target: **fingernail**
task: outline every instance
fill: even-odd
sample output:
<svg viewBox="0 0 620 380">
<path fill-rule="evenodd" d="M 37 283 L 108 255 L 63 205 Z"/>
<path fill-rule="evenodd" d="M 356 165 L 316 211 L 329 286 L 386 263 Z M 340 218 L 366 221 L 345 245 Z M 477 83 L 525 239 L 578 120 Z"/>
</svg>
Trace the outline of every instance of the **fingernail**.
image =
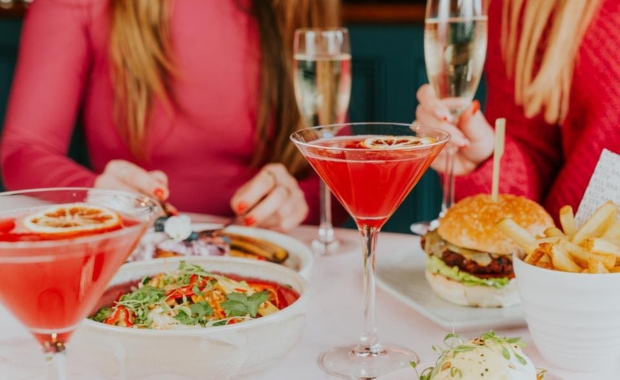
<svg viewBox="0 0 620 380">
<path fill-rule="evenodd" d="M 458 141 L 457 145 L 459 148 L 464 148 L 468 146 L 469 146 L 469 140 L 467 139 L 461 139 L 463 140 L 459 140 L 459 143 Z"/>
<path fill-rule="evenodd" d="M 445 122 L 452 122 L 453 118 L 451 114 L 448 112 L 444 110 L 440 109 L 436 109 L 434 112 L 436 116 L 440 119 Z"/>
<path fill-rule="evenodd" d="M 478 100 L 474 100 L 472 103 L 472 115 L 478 112 L 480 108 L 480 102 Z"/>
<path fill-rule="evenodd" d="M 243 218 L 243 223 L 244 225 L 249 226 L 254 225 L 256 222 L 255 218 L 251 216 L 247 216 Z"/>
<path fill-rule="evenodd" d="M 154 196 L 160 200 L 163 200 L 164 198 L 164 190 L 160 188 L 156 188 L 154 191 Z"/>
<path fill-rule="evenodd" d="M 238 214 L 242 214 L 247 210 L 248 206 L 245 202 L 242 201 L 237 205 L 236 210 Z"/>
</svg>

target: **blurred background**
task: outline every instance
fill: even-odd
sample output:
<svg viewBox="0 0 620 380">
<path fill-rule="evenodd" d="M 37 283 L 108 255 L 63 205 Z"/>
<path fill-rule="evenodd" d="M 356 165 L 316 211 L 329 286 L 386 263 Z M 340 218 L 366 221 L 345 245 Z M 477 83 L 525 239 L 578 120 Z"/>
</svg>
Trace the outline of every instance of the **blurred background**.
<svg viewBox="0 0 620 380">
<path fill-rule="evenodd" d="M 372 121 L 399 122 L 409 123 L 414 120 L 417 103 L 415 95 L 416 90 L 427 81 L 423 49 L 423 36 L 426 0 L 342 0 L 342 22 L 350 31 L 352 57 L 352 91 L 349 112 L 351 122 Z M 22 20 L 30 1 L 20 0 L 0 0 L 0 117 L 3 121 L 17 57 Z M 430 169 L 382 230 L 394 232 L 409 232 L 409 226 L 416 221 L 433 219 L 440 211 L 441 191 L 438 176 Z M 83 144 L 83 136 L 78 122 L 69 154 L 80 162 L 88 164 L 88 156 Z M 484 104 L 485 85 L 483 80 L 476 97 Z"/>
</svg>

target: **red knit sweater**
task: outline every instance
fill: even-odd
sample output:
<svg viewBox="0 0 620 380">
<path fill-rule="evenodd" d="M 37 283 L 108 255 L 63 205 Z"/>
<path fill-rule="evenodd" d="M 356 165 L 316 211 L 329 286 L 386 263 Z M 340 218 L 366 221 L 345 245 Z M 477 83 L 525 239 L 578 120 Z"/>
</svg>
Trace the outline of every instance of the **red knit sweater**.
<svg viewBox="0 0 620 380">
<path fill-rule="evenodd" d="M 489 43 L 486 67 L 488 89 L 486 118 L 492 125 L 497 118 L 506 117 L 506 144 L 501 166 L 500 192 L 522 195 L 542 203 L 556 220 L 559 209 L 564 205 L 571 205 L 576 212 L 603 148 L 620 153 L 620 63 L 620 40 L 617 35 L 620 28 L 620 0 L 606 0 L 588 30 L 580 48 L 571 88 L 569 112 L 562 125 L 548 125 L 541 116 L 529 119 L 525 117 L 523 108 L 514 103 L 514 80 L 507 77 L 500 47 L 502 1 L 492 1 L 489 10 Z M 474 173 L 456 179 L 456 199 L 479 193 L 491 193 L 492 159 L 488 159 Z"/>
</svg>

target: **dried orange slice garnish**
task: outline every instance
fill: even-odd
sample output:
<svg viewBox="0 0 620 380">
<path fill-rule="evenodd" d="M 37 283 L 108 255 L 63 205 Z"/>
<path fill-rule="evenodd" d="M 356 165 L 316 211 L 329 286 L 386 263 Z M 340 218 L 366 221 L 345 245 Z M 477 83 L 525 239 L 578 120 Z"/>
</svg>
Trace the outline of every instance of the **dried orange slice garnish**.
<svg viewBox="0 0 620 380">
<path fill-rule="evenodd" d="M 44 235 L 67 236 L 99 233 L 116 229 L 121 227 L 122 219 L 118 213 L 106 208 L 84 203 L 67 204 L 57 205 L 36 213 L 26 216 L 23 221 L 24 227 L 30 231 Z"/>
<path fill-rule="evenodd" d="M 434 143 L 435 139 L 431 137 L 402 136 L 383 136 L 381 137 L 374 137 L 368 138 L 361 142 L 361 145 L 366 148 L 375 149 L 383 149 L 406 148 L 414 146 L 425 145 Z"/>
</svg>

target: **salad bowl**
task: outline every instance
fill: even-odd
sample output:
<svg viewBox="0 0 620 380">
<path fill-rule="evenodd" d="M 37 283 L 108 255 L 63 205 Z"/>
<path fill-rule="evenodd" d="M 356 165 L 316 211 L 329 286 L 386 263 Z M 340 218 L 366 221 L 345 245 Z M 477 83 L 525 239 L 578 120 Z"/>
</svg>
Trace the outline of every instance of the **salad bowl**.
<svg viewBox="0 0 620 380">
<path fill-rule="evenodd" d="M 276 365 L 293 349 L 302 337 L 306 323 L 308 285 L 304 277 L 297 272 L 283 266 L 261 261 L 230 257 L 175 257 L 170 258 L 129 263 L 122 266 L 111 283 L 110 288 L 160 273 L 168 273 L 178 268 L 181 262 L 200 265 L 206 271 L 237 276 L 244 278 L 267 281 L 290 287 L 299 294 L 299 298 L 287 307 L 272 314 L 257 319 L 222 326 L 159 330 L 142 328 L 114 326 L 88 319 L 83 322 L 73 338 L 74 351 L 78 359 L 98 371 L 107 378 L 124 379 L 234 379 L 251 378 L 253 374 Z"/>
</svg>

